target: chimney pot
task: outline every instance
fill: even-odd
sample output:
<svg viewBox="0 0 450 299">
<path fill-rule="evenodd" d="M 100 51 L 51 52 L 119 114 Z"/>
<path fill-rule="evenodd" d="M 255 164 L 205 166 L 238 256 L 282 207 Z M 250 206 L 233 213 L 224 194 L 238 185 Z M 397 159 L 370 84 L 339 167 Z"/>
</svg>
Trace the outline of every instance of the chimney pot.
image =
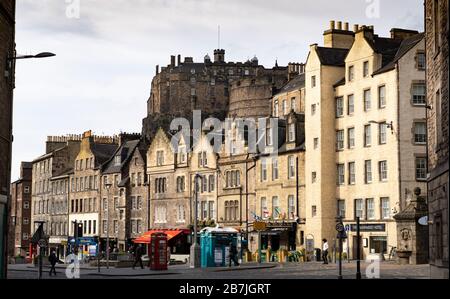
<svg viewBox="0 0 450 299">
<path fill-rule="evenodd" d="M 349 29 L 349 24 L 350 23 L 346 22 L 344 24 L 344 30 L 348 31 Z"/>
<path fill-rule="evenodd" d="M 354 24 L 354 32 L 358 31 L 359 29 L 359 25 L 358 24 Z"/>
<path fill-rule="evenodd" d="M 181 64 L 181 55 L 178 55 L 178 58 L 177 61 L 178 59 L 177 64 L 179 67 Z"/>
<path fill-rule="evenodd" d="M 337 28 L 338 30 L 342 30 L 342 23 L 343 22 L 339 21 L 337 23 Z"/>
<path fill-rule="evenodd" d="M 333 30 L 335 29 L 335 21 L 333 20 L 331 21 L 330 22 L 330 29 Z"/>
</svg>

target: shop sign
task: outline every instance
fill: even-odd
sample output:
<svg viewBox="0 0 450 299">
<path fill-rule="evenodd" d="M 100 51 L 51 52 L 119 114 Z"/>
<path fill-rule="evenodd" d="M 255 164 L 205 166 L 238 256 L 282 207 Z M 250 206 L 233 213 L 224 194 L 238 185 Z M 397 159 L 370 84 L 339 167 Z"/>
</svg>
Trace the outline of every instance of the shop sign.
<svg viewBox="0 0 450 299">
<path fill-rule="evenodd" d="M 258 231 L 262 231 L 266 230 L 266 229 L 267 226 L 265 222 L 254 222 L 253 224 L 254 230 Z"/>
<path fill-rule="evenodd" d="M 363 232 L 384 232 L 386 229 L 386 225 L 384 224 L 360 224 L 360 231 Z M 357 230 L 357 225 L 355 224 L 351 224 L 350 226 L 350 230 L 354 232 L 358 231 Z"/>
</svg>

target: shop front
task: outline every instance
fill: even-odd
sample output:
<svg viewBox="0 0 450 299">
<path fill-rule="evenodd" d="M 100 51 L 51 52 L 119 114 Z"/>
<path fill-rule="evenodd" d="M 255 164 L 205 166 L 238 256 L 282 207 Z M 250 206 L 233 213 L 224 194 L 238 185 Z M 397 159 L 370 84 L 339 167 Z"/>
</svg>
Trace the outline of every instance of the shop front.
<svg viewBox="0 0 450 299">
<path fill-rule="evenodd" d="M 151 230 L 146 232 L 137 238 L 132 241 L 135 244 L 143 244 L 147 245 L 150 244 L 152 234 L 157 233 L 165 233 L 167 236 L 167 242 L 168 240 L 167 246 L 169 247 L 171 254 L 176 255 L 189 255 L 191 235 L 191 231 L 188 229 L 176 229 L 172 230 L 168 229 L 161 229 L 157 230 Z"/>
<path fill-rule="evenodd" d="M 98 249 L 99 245 L 98 238 L 96 237 L 81 237 L 79 238 L 69 237 L 68 241 L 69 247 L 69 252 L 73 253 L 77 252 L 80 259 L 88 258 L 92 258 L 96 256 L 97 256 Z"/>
<path fill-rule="evenodd" d="M 365 259 L 370 255 L 379 255 L 382 259 L 387 257 L 389 254 L 389 250 L 395 246 L 395 240 L 392 241 L 388 233 L 388 226 L 384 223 L 362 223 L 360 226 L 360 237 L 361 259 Z M 344 252 L 348 251 L 350 259 L 357 259 L 357 229 L 356 224 L 348 224 L 345 225 L 349 238 L 344 243 Z M 394 237 L 395 235 L 395 231 L 393 231 Z"/>
<path fill-rule="evenodd" d="M 68 244 L 67 237 L 50 237 L 49 240 L 49 249 L 50 251 L 54 250 L 59 260 L 64 260 L 67 254 L 68 248 Z"/>
</svg>

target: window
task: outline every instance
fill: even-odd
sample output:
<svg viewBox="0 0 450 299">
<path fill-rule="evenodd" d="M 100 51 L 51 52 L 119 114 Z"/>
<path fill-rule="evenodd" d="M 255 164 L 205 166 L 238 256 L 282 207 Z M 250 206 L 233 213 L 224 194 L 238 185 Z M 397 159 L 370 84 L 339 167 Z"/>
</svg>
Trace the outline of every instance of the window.
<svg viewBox="0 0 450 299">
<path fill-rule="evenodd" d="M 227 171 L 226 174 L 226 186 L 230 188 L 239 187 L 240 185 L 240 174 L 239 170 L 234 170 L 232 171 Z"/>
<path fill-rule="evenodd" d="M 355 147 L 355 129 L 353 128 L 349 128 L 348 131 L 348 148 L 351 149 Z"/>
<path fill-rule="evenodd" d="M 425 83 L 414 83 L 412 86 L 412 101 L 413 105 L 425 105 L 426 103 L 426 88 Z"/>
<path fill-rule="evenodd" d="M 103 232 L 106 233 L 107 233 L 107 221 L 105 220 L 103 220 Z"/>
<path fill-rule="evenodd" d="M 367 220 L 374 220 L 375 218 L 375 203 L 373 198 L 370 198 L 366 199 L 366 212 Z"/>
<path fill-rule="evenodd" d="M 132 210 L 137 210 L 137 200 L 135 196 L 131 196 L 131 202 Z"/>
<path fill-rule="evenodd" d="M 440 90 L 438 90 L 435 95 L 434 101 L 435 113 L 435 118 L 434 116 L 435 122 L 435 143 L 436 141 L 435 149 L 436 151 L 440 149 L 440 145 L 442 141 L 443 132 L 442 119 L 442 111 L 445 111 L 442 106 L 442 104 Z"/>
<path fill-rule="evenodd" d="M 104 198 L 103 201 L 103 210 L 106 211 L 108 210 L 108 202 L 106 198 Z"/>
<path fill-rule="evenodd" d="M 274 109 L 273 111 L 274 117 L 278 117 L 279 115 L 279 111 L 278 104 L 279 104 L 278 100 L 275 100 L 274 102 L 274 106 L 273 110 Z"/>
<path fill-rule="evenodd" d="M 427 133 L 426 123 L 422 122 L 417 122 L 415 123 L 414 124 L 414 142 L 417 144 L 424 144 L 426 143 Z"/>
<path fill-rule="evenodd" d="M 440 51 L 441 43 L 441 9 L 439 6 L 439 0 L 434 0 L 433 7 L 433 15 L 432 20 L 434 27 L 433 29 L 434 33 L 434 50 L 436 54 Z"/>
<path fill-rule="evenodd" d="M 348 81 L 350 81 L 350 82 L 354 80 L 354 66 L 349 66 L 348 71 Z"/>
<path fill-rule="evenodd" d="M 202 193 L 207 192 L 208 192 L 208 180 L 207 176 L 202 176 L 202 180 L 201 181 L 202 185 L 202 189 L 201 191 Z"/>
<path fill-rule="evenodd" d="M 115 156 L 114 160 L 114 164 L 115 166 L 119 166 L 121 163 L 121 157 L 122 156 L 118 155 L 116 156 Z"/>
<path fill-rule="evenodd" d="M 295 111 L 297 110 L 296 107 L 296 98 L 294 97 L 292 98 L 291 99 L 291 111 Z"/>
<path fill-rule="evenodd" d="M 180 176 L 178 177 L 177 178 L 177 193 L 181 193 L 185 191 L 185 178 L 184 176 Z"/>
<path fill-rule="evenodd" d="M 380 161 L 379 164 L 379 173 L 380 181 L 387 181 L 387 161 Z"/>
<path fill-rule="evenodd" d="M 345 200 L 338 200 L 338 205 L 337 203 L 338 210 L 338 214 L 337 212 L 338 217 L 340 217 L 345 218 L 346 214 Z"/>
<path fill-rule="evenodd" d="M 296 138 L 295 139 L 296 132 L 295 123 L 290 123 L 288 126 L 288 141 L 290 142 L 294 142 Z"/>
<path fill-rule="evenodd" d="M 29 186 L 25 186 L 24 188 L 24 192 L 25 194 L 29 194 L 30 192 L 30 187 Z"/>
<path fill-rule="evenodd" d="M 185 211 L 184 206 L 183 204 L 179 204 L 177 207 L 177 221 L 178 223 L 182 223 L 185 222 Z"/>
<path fill-rule="evenodd" d="M 215 190 L 215 179 L 214 175 L 210 175 L 209 178 L 209 190 L 207 191 L 212 192 Z"/>
<path fill-rule="evenodd" d="M 343 164 L 338 164 L 337 167 L 337 185 L 344 185 L 345 181 L 345 165 Z"/>
<path fill-rule="evenodd" d="M 178 157 L 178 161 L 181 165 L 181 163 L 185 163 L 186 161 L 186 147 L 184 146 L 180 147 L 179 148 Z"/>
<path fill-rule="evenodd" d="M 315 183 L 317 179 L 317 173 L 316 172 L 312 172 L 312 183 Z"/>
<path fill-rule="evenodd" d="M 288 159 L 288 179 L 291 179 L 295 177 L 296 167 L 296 161 L 294 157 L 295 156 L 289 156 Z"/>
<path fill-rule="evenodd" d="M 316 86 L 316 76 L 312 76 L 311 79 L 311 88 L 317 87 Z"/>
<path fill-rule="evenodd" d="M 273 158 L 272 161 L 272 180 L 277 180 L 279 178 L 278 165 L 278 160 L 277 158 Z"/>
<path fill-rule="evenodd" d="M 215 219 L 215 202 L 213 201 L 209 201 L 208 204 L 208 218 L 211 219 Z"/>
<path fill-rule="evenodd" d="M 317 149 L 318 148 L 319 140 L 318 138 L 314 138 L 313 143 L 314 149 Z"/>
<path fill-rule="evenodd" d="M 344 130 L 340 130 L 336 132 L 336 150 L 343 150 L 344 148 Z"/>
<path fill-rule="evenodd" d="M 137 175 L 137 185 L 140 186 L 142 185 L 142 173 L 139 172 Z"/>
<path fill-rule="evenodd" d="M 365 163 L 365 183 L 368 184 L 372 183 L 372 173 L 371 160 L 366 160 Z"/>
<path fill-rule="evenodd" d="M 283 115 L 286 115 L 288 113 L 287 104 L 287 100 L 283 100 L 282 103 L 282 109 Z"/>
<path fill-rule="evenodd" d="M 261 160 L 261 182 L 267 181 L 267 161 L 268 160 L 265 159 Z"/>
<path fill-rule="evenodd" d="M 378 87 L 378 104 L 379 108 L 385 108 L 386 106 L 386 87 L 383 85 Z"/>
<path fill-rule="evenodd" d="M 363 76 L 366 77 L 369 75 L 369 62 L 367 61 L 366 60 L 363 64 Z"/>
<path fill-rule="evenodd" d="M 162 166 L 164 163 L 164 151 L 157 151 L 157 156 L 156 160 L 157 166 Z"/>
<path fill-rule="evenodd" d="M 273 198 L 272 196 L 272 218 L 275 219 L 279 219 L 281 214 L 281 212 L 279 204 L 279 200 L 278 196 L 274 196 Z"/>
<path fill-rule="evenodd" d="M 312 208 L 312 212 L 311 210 L 312 214 L 312 218 L 313 217 L 317 216 L 317 206 L 313 205 Z"/>
<path fill-rule="evenodd" d="M 27 233 L 23 233 L 22 239 L 26 241 L 27 240 L 29 239 L 29 234 Z"/>
<path fill-rule="evenodd" d="M 423 157 L 416 157 L 415 162 L 415 166 L 416 180 L 426 180 L 427 178 L 427 159 Z"/>
<path fill-rule="evenodd" d="M 268 212 L 267 201 L 266 197 L 262 197 L 261 200 L 261 210 L 260 212 L 261 218 L 266 219 L 268 216 Z"/>
<path fill-rule="evenodd" d="M 288 218 L 291 220 L 295 219 L 295 200 L 294 195 L 289 195 L 288 198 Z"/>
<path fill-rule="evenodd" d="M 30 202 L 28 201 L 24 201 L 23 206 L 24 209 L 29 209 L 30 207 Z"/>
<path fill-rule="evenodd" d="M 381 123 L 378 125 L 379 129 L 379 135 L 378 137 L 380 146 L 381 145 L 386 144 L 387 140 L 387 136 L 386 132 L 387 128 L 387 124 L 385 123 Z"/>
<path fill-rule="evenodd" d="M 23 219 L 23 223 L 24 225 L 28 225 L 29 223 L 29 219 L 25 217 Z"/>
<path fill-rule="evenodd" d="M 369 125 L 365 125 L 364 128 L 364 146 L 366 147 L 370 147 L 371 145 L 371 126 Z"/>
<path fill-rule="evenodd" d="M 316 104 L 312 104 L 311 107 L 311 115 L 315 115 L 316 113 Z"/>
<path fill-rule="evenodd" d="M 348 163 L 349 179 L 349 183 L 350 185 L 354 185 L 356 180 L 355 171 L 355 162 L 350 162 Z"/>
<path fill-rule="evenodd" d="M 381 200 L 381 213 L 382 219 L 390 219 L 390 202 L 389 198 L 385 197 L 382 197 Z"/>
<path fill-rule="evenodd" d="M 355 218 L 359 217 L 360 219 L 364 219 L 364 204 L 363 199 L 355 199 Z"/>
<path fill-rule="evenodd" d="M 371 92 L 369 88 L 368 90 L 364 90 L 363 96 L 364 98 L 364 111 L 369 111 L 371 108 Z"/>
<path fill-rule="evenodd" d="M 117 234 L 119 232 L 118 221 L 116 220 L 114 220 L 113 224 L 114 222 L 114 232 Z"/>
<path fill-rule="evenodd" d="M 158 206 L 154 209 L 156 209 L 155 218 L 155 223 L 166 223 L 167 221 L 167 213 L 166 206 Z"/>
<path fill-rule="evenodd" d="M 348 95 L 347 102 L 348 100 L 348 115 L 353 115 L 354 111 L 354 95 Z"/>
<path fill-rule="evenodd" d="M 339 97 L 337 98 L 336 99 L 336 118 L 342 117 L 344 114 L 344 101 L 343 97 Z"/>
<path fill-rule="evenodd" d="M 198 155 L 198 167 L 203 167 L 207 166 L 208 163 L 207 158 L 207 154 L 204 150 L 203 152 L 199 152 Z"/>
</svg>

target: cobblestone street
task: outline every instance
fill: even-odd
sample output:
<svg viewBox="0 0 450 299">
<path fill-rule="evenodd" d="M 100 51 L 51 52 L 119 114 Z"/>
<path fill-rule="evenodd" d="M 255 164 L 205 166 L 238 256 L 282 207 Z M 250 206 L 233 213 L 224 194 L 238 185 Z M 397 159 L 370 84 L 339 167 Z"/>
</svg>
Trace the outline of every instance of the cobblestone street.
<svg viewBox="0 0 450 299">
<path fill-rule="evenodd" d="M 234 279 L 337 279 L 338 275 L 338 271 L 337 264 L 333 264 L 324 265 L 320 263 L 311 262 L 311 263 L 266 264 L 245 264 L 239 267 L 225 268 L 190 269 L 188 265 L 180 265 L 170 266 L 168 271 L 152 271 L 148 269 L 138 269 L 134 270 L 130 268 L 110 269 L 102 268 L 99 274 L 97 268 L 81 267 L 80 272 L 81 279 Z M 382 262 L 380 265 L 380 279 L 429 279 L 429 265 L 401 265 L 391 262 Z M 27 265 L 10 265 L 8 273 L 8 279 L 36 279 L 38 274 L 37 269 Z M 355 279 L 356 275 L 356 262 L 347 263 L 343 262 L 343 279 Z M 66 279 L 65 271 L 65 267 L 61 265 L 57 268 L 58 276 L 49 277 L 48 273 L 49 269 L 44 267 L 43 279 Z M 361 273 L 363 279 L 367 279 L 366 272 L 367 263 L 361 263 Z"/>
</svg>

